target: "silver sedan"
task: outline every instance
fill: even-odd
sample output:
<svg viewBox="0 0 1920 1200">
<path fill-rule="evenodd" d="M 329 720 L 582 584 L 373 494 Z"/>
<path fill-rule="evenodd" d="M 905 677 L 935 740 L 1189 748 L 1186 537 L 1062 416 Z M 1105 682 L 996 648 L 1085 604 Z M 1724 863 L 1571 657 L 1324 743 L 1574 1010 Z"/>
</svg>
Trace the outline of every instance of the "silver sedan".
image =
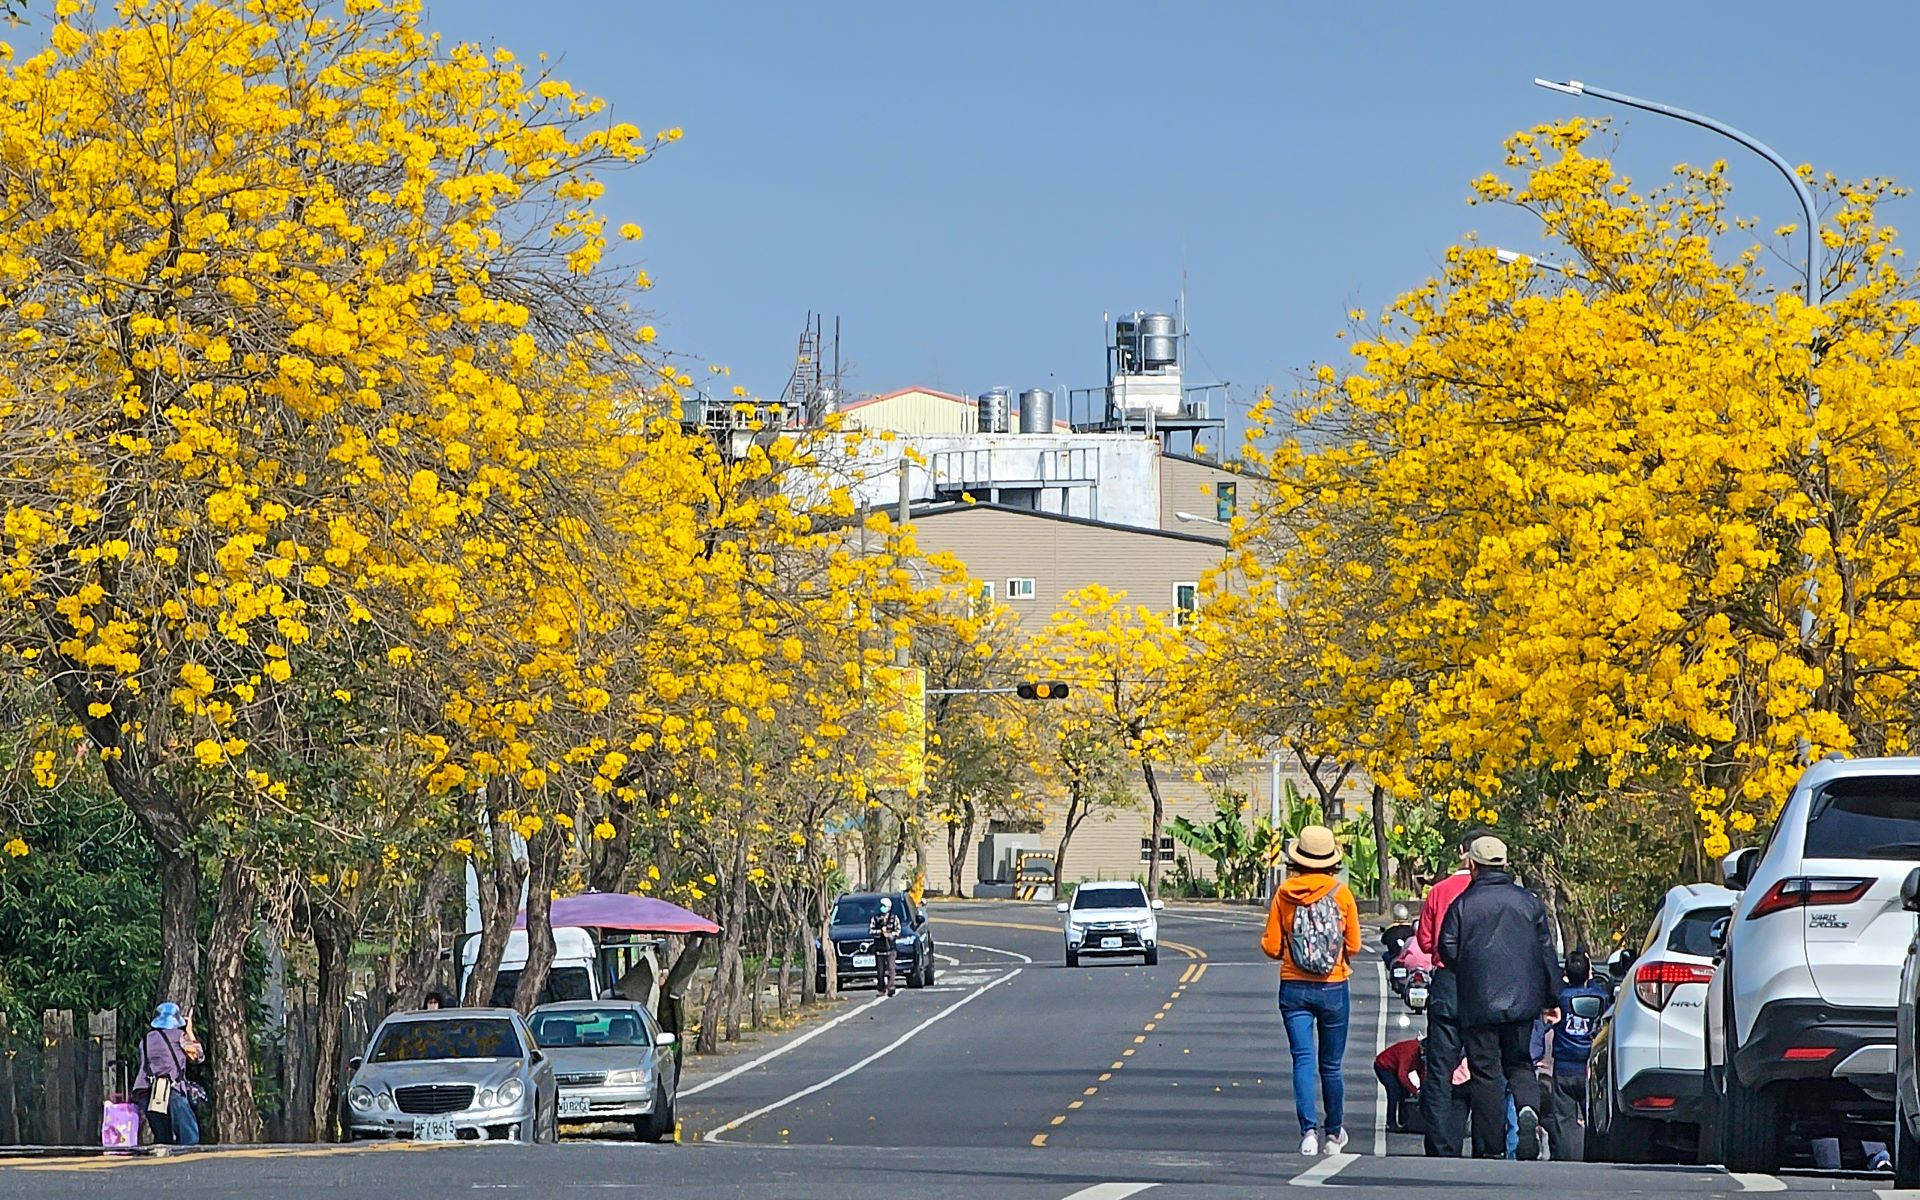
<svg viewBox="0 0 1920 1200">
<path fill-rule="evenodd" d="M 521 1016 L 511 1009 L 486 1008 L 404 1013 L 388 1017 L 376 1030 L 365 1059 L 354 1058 L 342 1118 L 346 1138 L 410 1138 L 417 1141 L 504 1140 L 547 1142 L 558 1141 L 558 1089 L 554 1069 Z"/>
<path fill-rule="evenodd" d="M 536 1040 L 551 1060 L 559 1085 L 559 1120 L 568 1123 L 631 1122 L 639 1139 L 658 1142 L 674 1139 L 678 1074 L 673 1034 L 661 1030 L 645 1005 L 625 1000 L 555 1002 L 535 1009 L 529 1021 Z"/>
</svg>

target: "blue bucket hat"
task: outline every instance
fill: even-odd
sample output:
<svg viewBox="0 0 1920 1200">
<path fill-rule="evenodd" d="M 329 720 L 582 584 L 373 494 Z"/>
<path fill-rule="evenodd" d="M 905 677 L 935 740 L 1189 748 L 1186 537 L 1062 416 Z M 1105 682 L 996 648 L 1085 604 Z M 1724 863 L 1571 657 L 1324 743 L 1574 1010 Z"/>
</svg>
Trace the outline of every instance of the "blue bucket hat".
<svg viewBox="0 0 1920 1200">
<path fill-rule="evenodd" d="M 150 1024 L 153 1029 L 174 1029 L 183 1028 L 185 1024 L 179 1005 L 173 1002 L 163 1002 L 157 1006 L 154 1018 Z"/>
</svg>

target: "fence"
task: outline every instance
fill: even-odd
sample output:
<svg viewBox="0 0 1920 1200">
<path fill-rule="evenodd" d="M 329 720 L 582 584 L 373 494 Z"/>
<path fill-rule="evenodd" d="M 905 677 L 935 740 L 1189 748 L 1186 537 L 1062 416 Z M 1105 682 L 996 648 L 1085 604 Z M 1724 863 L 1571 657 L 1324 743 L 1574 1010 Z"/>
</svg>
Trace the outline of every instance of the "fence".
<svg viewBox="0 0 1920 1200">
<path fill-rule="evenodd" d="M 138 1042 L 146 1026 L 144 1012 L 123 1025 L 118 1013 L 107 1010 L 79 1016 L 69 1010 L 47 1010 L 36 1028 L 17 1028 L 0 1012 L 0 1145 L 99 1145 L 103 1103 L 128 1089 L 135 1074 Z M 317 998 L 310 989 L 288 994 L 284 1026 L 256 1043 L 256 1083 L 266 1137 L 275 1143 L 316 1141 L 314 1093 L 318 1052 Z M 371 1033 L 385 1014 L 377 1003 L 355 995 L 346 1004 L 334 1088 L 343 1087 L 349 1061 L 363 1052 Z"/>
</svg>

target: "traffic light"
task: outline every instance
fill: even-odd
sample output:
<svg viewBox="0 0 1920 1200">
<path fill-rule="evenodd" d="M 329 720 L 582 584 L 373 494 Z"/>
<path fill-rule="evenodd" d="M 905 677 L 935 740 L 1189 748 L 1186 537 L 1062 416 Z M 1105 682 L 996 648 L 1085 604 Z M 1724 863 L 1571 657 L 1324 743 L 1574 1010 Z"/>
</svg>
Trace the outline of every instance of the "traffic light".
<svg viewBox="0 0 1920 1200">
<path fill-rule="evenodd" d="M 1064 700 L 1069 694 L 1069 686 L 1063 682 L 1049 681 L 1036 683 L 1021 683 L 1015 689 L 1017 697 L 1023 700 Z"/>
</svg>

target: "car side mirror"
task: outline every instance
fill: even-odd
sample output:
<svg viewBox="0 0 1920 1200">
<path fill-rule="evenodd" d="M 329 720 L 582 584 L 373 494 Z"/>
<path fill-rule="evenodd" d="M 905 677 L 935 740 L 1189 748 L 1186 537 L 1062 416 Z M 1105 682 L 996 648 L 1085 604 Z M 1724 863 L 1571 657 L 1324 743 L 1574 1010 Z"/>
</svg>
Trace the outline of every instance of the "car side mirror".
<svg viewBox="0 0 1920 1200">
<path fill-rule="evenodd" d="M 1056 903 L 1056 912 L 1065 914 L 1069 909 L 1069 904 L 1065 902 Z"/>
<path fill-rule="evenodd" d="M 532 1051 L 530 1057 L 530 1061 L 535 1064 L 541 1063 L 546 1060 L 543 1052 L 540 1048 L 536 1047 Z"/>
<path fill-rule="evenodd" d="M 1731 924 L 1731 916 L 1722 916 L 1714 922 L 1709 931 L 1709 941 L 1717 955 L 1724 950 L 1726 940 Z M 1913 873 L 1920 874 L 1920 867 Z M 1913 881 L 1911 875 L 1909 881 Z"/>
<path fill-rule="evenodd" d="M 1721 872 L 1725 886 L 1734 891 L 1743 891 L 1750 880 L 1753 867 L 1756 863 L 1759 851 L 1757 847 L 1751 847 L 1732 852 L 1721 860 Z"/>
<path fill-rule="evenodd" d="M 1635 958 L 1634 951 L 1623 947 L 1612 954 L 1607 961 L 1609 973 L 1617 979 L 1622 979 Z"/>
<path fill-rule="evenodd" d="M 671 1047 L 677 1042 L 677 1035 L 667 1031 L 659 1031 L 655 1037 L 655 1045 L 662 1048 Z"/>
<path fill-rule="evenodd" d="M 360 1056 L 355 1056 L 349 1060 L 349 1070 L 350 1074 L 359 1070 L 364 1063 L 364 1058 Z"/>
<path fill-rule="evenodd" d="M 1154 910 L 1162 910 L 1166 907 L 1164 900 L 1158 899 L 1151 900 L 1151 908 Z"/>
<path fill-rule="evenodd" d="M 1920 866 L 1910 871 L 1903 882 L 1901 892 L 1903 908 L 1910 912 L 1920 912 Z"/>
</svg>

